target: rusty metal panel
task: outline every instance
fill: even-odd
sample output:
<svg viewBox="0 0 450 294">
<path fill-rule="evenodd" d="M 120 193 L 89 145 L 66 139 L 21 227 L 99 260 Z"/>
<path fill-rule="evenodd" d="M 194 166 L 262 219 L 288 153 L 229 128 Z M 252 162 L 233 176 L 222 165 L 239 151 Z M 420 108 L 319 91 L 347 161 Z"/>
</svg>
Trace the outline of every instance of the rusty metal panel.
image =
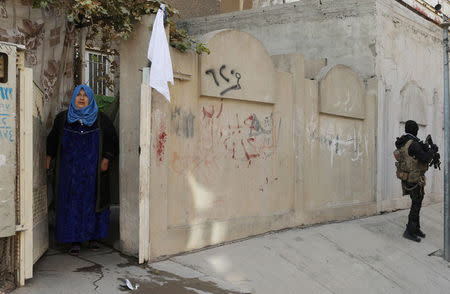
<svg viewBox="0 0 450 294">
<path fill-rule="evenodd" d="M 7 56 L 6 66 L 7 79 L 3 78 L 0 84 L 0 216 L 0 237 L 5 237 L 14 235 L 16 222 L 15 213 L 16 174 L 17 159 L 16 148 L 16 107 L 17 101 L 16 97 L 17 93 L 16 88 L 16 47 L 6 44 L 0 44 L 0 53 L 5 53 Z"/>
</svg>

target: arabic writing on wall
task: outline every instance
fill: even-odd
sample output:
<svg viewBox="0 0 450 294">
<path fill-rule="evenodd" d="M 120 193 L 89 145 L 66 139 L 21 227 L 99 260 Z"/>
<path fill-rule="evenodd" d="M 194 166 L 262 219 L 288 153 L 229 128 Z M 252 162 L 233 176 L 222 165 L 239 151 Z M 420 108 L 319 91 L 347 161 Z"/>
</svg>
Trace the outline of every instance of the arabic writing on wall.
<svg viewBox="0 0 450 294">
<path fill-rule="evenodd" d="M 13 88 L 0 87 L 0 141 L 14 142 L 14 130 L 12 127 L 11 122 L 14 118 L 12 112 L 12 108 L 11 103 L 13 99 Z"/>
</svg>

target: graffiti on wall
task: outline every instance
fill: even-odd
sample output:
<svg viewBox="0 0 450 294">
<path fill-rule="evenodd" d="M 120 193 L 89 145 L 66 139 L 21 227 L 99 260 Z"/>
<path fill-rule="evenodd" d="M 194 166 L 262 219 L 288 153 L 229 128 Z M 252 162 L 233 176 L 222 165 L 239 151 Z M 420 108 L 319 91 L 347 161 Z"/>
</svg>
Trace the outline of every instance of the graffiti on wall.
<svg viewBox="0 0 450 294">
<path fill-rule="evenodd" d="M 203 152 L 195 154 L 181 154 L 177 152 L 173 152 L 170 161 L 170 168 L 176 173 L 181 174 L 186 171 L 190 170 L 191 171 L 196 171 L 199 167 L 203 167 L 207 169 L 214 168 L 218 170 L 219 166 L 217 162 L 218 155 L 213 152 L 207 152 L 203 153 Z"/>
<path fill-rule="evenodd" d="M 14 142 L 14 129 L 12 128 L 11 121 L 15 118 L 12 115 L 12 108 L 10 103 L 13 98 L 13 88 L 0 87 L 0 141 Z"/>
<path fill-rule="evenodd" d="M 175 106 L 173 111 L 171 113 L 171 128 L 173 133 L 178 136 L 183 136 L 186 138 L 194 138 L 194 125 L 195 115 L 190 110 L 187 112 L 182 111 L 180 107 Z"/>
<path fill-rule="evenodd" d="M 216 86 L 221 88 L 222 90 L 220 93 L 221 96 L 225 95 L 228 92 L 234 90 L 238 90 L 242 89 L 241 84 L 240 86 L 241 74 L 233 69 L 228 71 L 226 66 L 227 65 L 223 64 L 216 73 L 216 69 L 212 68 L 205 71 L 205 74 L 211 76 Z"/>
<path fill-rule="evenodd" d="M 199 150 L 191 154 L 181 154 L 181 152 L 172 152 L 170 158 L 170 166 L 173 171 L 177 173 L 181 173 L 187 170 L 195 170 L 201 167 L 206 168 L 219 168 L 219 162 L 223 160 L 229 160 L 235 162 L 235 167 L 245 166 L 249 167 L 257 160 L 263 160 L 269 158 L 273 155 L 281 126 L 281 119 L 275 121 L 273 112 L 264 115 L 252 113 L 247 114 L 226 112 L 225 105 L 221 102 L 219 103 L 202 105 L 200 115 Z M 193 114 L 189 116 L 189 112 L 184 113 L 179 107 L 175 107 L 172 113 L 172 132 L 188 138 L 195 133 L 183 129 L 185 119 L 179 121 L 173 118 L 185 116 L 194 118 Z M 193 127 L 193 122 L 186 124 Z M 180 126 L 176 123 L 180 122 Z"/>
<path fill-rule="evenodd" d="M 350 161 L 355 162 L 361 160 L 364 154 L 364 148 L 367 155 L 368 153 L 368 143 L 367 138 L 362 135 L 362 129 L 353 128 L 353 132 L 342 134 L 331 133 L 323 134 L 317 129 L 309 132 L 309 138 L 313 141 L 319 142 L 320 146 L 328 151 L 330 155 L 331 165 L 333 165 L 335 157 L 339 157 L 346 154 L 350 154 Z"/>
<path fill-rule="evenodd" d="M 164 160 L 165 146 L 167 140 L 167 136 L 165 124 L 162 121 L 159 127 L 159 131 L 157 135 L 156 142 L 156 143 L 154 146 L 155 150 L 156 148 L 157 162 L 160 163 Z"/>
</svg>

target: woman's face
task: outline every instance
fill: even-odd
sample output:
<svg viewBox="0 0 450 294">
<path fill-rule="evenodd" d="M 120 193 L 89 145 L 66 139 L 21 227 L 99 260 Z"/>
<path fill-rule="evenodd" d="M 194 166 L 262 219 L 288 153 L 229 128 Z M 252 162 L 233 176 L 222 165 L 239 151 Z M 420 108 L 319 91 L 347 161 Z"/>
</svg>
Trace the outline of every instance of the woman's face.
<svg viewBox="0 0 450 294">
<path fill-rule="evenodd" d="M 76 95 L 75 102 L 75 107 L 79 109 L 86 107 L 89 103 L 89 99 L 84 90 L 85 89 L 81 89 L 77 96 Z"/>
</svg>

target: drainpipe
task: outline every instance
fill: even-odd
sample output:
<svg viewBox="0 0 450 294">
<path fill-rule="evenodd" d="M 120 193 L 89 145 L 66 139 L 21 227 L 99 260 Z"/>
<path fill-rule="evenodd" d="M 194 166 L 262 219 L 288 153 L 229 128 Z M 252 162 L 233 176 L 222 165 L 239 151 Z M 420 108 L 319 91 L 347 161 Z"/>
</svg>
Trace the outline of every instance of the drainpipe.
<svg viewBox="0 0 450 294">
<path fill-rule="evenodd" d="M 444 57 L 444 119 L 445 139 L 444 143 L 445 145 L 444 168 L 444 258 L 446 261 L 450 261 L 450 231 L 449 233 L 450 225 L 450 204 L 449 198 L 450 194 L 449 185 L 449 169 L 450 147 L 450 123 L 449 90 L 449 61 L 448 54 L 449 50 L 448 45 L 448 28 L 450 25 L 448 18 L 444 13 L 443 15 L 443 21 L 441 25 L 443 29 Z"/>
</svg>

